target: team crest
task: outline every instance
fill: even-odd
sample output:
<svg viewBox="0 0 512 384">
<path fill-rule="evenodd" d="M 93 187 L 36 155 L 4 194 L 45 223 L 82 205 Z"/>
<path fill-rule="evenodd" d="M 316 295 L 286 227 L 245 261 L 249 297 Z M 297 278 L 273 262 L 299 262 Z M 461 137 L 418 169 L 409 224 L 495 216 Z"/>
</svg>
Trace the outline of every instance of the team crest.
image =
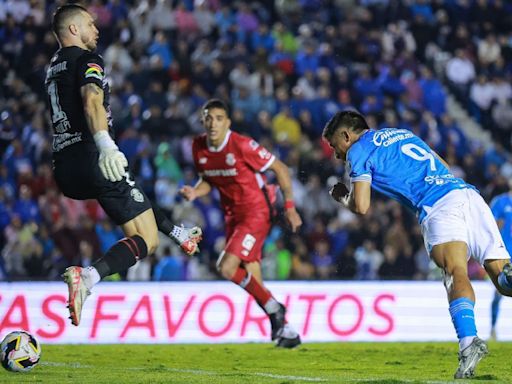
<svg viewBox="0 0 512 384">
<path fill-rule="evenodd" d="M 140 203 L 144 202 L 144 196 L 137 188 L 133 188 L 130 193 L 134 201 Z"/>
<path fill-rule="evenodd" d="M 230 166 L 233 166 L 236 162 L 236 161 L 235 157 L 233 153 L 228 153 L 226 156 L 226 164 Z"/>
<path fill-rule="evenodd" d="M 206 164 L 207 162 L 207 158 L 203 157 L 202 156 L 199 160 L 199 164 Z"/>
</svg>

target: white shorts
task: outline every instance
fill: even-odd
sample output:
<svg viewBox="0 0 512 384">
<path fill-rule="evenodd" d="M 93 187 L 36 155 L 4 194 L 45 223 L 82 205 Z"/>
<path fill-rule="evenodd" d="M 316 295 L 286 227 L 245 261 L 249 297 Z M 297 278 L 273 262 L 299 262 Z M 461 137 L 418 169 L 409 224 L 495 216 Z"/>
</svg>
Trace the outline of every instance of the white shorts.
<svg viewBox="0 0 512 384">
<path fill-rule="evenodd" d="M 426 249 L 430 253 L 433 246 L 454 241 L 464 241 L 468 247 L 468 260 L 470 256 L 482 265 L 486 259 L 509 259 L 510 256 L 507 251 L 495 220 L 489 207 L 479 193 L 472 189 L 461 189 L 452 191 L 436 202 L 421 224 L 422 232 Z"/>
</svg>

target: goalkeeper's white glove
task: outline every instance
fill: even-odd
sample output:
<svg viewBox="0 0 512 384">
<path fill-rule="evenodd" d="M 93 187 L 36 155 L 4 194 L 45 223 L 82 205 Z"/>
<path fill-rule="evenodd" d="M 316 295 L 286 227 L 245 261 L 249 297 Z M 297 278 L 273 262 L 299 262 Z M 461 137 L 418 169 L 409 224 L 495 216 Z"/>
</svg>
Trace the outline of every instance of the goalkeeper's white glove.
<svg viewBox="0 0 512 384">
<path fill-rule="evenodd" d="M 126 175 L 126 167 L 128 166 L 128 162 L 124 154 L 121 152 L 108 133 L 108 131 L 103 130 L 98 132 L 93 136 L 97 147 L 99 151 L 99 167 L 104 177 L 112 182 L 120 181 Z"/>
</svg>

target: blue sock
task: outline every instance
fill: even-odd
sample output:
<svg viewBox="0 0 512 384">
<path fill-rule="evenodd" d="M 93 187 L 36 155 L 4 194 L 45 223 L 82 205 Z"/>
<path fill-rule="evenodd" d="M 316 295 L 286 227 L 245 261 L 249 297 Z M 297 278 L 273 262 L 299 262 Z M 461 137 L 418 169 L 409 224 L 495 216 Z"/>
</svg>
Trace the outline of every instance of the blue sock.
<svg viewBox="0 0 512 384">
<path fill-rule="evenodd" d="M 500 306 L 500 302 L 502 297 L 502 295 L 497 292 L 495 292 L 494 297 L 492 301 L 491 308 L 491 327 L 494 328 L 496 324 L 499 313 Z"/>
<path fill-rule="evenodd" d="M 461 349 L 464 349 L 472 340 L 477 334 L 474 313 L 474 302 L 466 298 L 462 297 L 451 301 L 449 305 L 449 311 L 460 343 Z"/>
</svg>

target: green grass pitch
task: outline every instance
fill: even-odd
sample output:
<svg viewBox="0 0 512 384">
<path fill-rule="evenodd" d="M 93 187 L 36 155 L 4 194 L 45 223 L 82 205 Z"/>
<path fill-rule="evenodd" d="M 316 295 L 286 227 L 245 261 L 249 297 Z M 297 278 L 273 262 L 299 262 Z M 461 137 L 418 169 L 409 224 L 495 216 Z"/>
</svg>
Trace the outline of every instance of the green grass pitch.
<svg viewBox="0 0 512 384">
<path fill-rule="evenodd" d="M 146 345 L 43 345 L 42 361 L 33 371 L 25 374 L 15 374 L 0 369 L 0 383 L 79 383 L 107 384 L 142 383 L 193 383 L 216 384 L 255 383 L 260 384 L 321 383 L 378 383 L 387 384 L 410 383 L 454 383 L 453 374 L 457 366 L 457 343 L 340 343 L 317 343 L 305 344 L 294 350 L 277 349 L 272 344 Z M 479 364 L 476 376 L 471 382 L 478 383 L 511 383 L 510 370 L 510 357 L 512 353 L 512 343 L 489 343 L 490 355 Z M 471 380 L 458 380 L 457 383 L 467 383 Z"/>
</svg>

